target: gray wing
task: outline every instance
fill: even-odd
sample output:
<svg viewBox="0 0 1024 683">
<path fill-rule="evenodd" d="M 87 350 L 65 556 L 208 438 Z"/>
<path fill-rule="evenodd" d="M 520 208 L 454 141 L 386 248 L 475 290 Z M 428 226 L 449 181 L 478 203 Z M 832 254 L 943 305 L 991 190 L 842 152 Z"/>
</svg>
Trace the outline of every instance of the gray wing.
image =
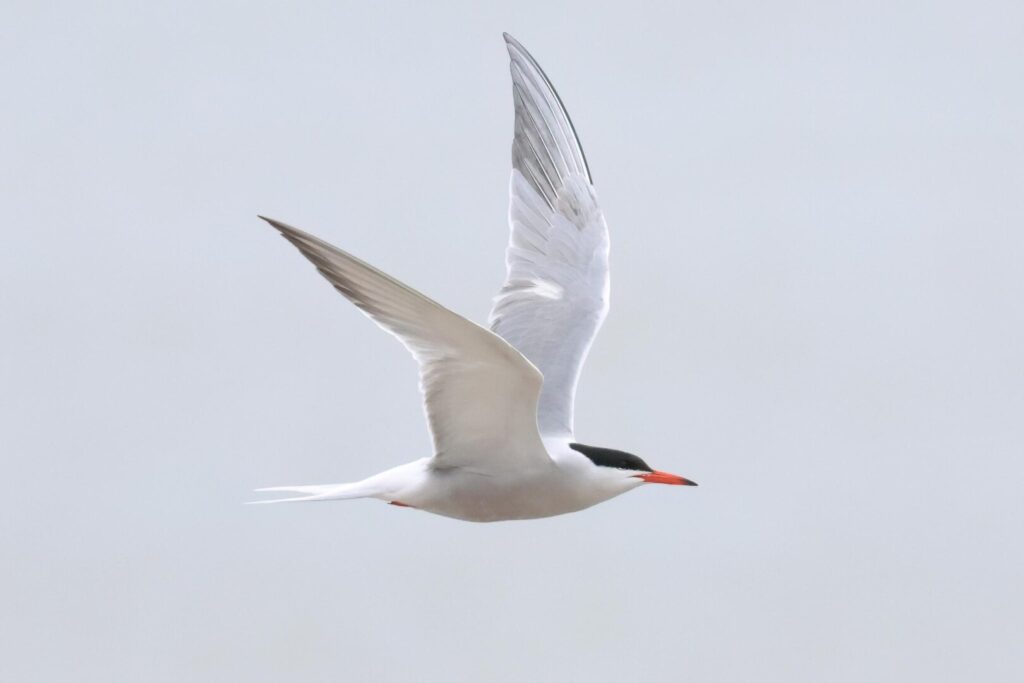
<svg viewBox="0 0 1024 683">
<path fill-rule="evenodd" d="M 490 313 L 491 328 L 527 357 L 545 376 L 538 409 L 538 425 L 542 436 L 572 436 L 574 395 L 582 365 L 608 310 L 609 288 L 608 259 L 609 244 L 607 227 L 596 197 L 586 159 L 569 118 L 555 90 L 535 60 L 513 37 L 504 35 L 510 56 L 515 112 L 509 216 L 511 233 L 506 253 L 507 277 Z"/>
<path fill-rule="evenodd" d="M 485 473 L 551 465 L 540 438 L 535 419 L 542 378 L 537 369 L 500 337 L 449 310 L 379 270 L 324 241 L 281 222 L 264 218 L 303 254 L 335 288 L 384 329 L 399 339 L 420 363 L 421 392 L 435 449 L 434 464 L 438 467 L 462 467 Z"/>
</svg>

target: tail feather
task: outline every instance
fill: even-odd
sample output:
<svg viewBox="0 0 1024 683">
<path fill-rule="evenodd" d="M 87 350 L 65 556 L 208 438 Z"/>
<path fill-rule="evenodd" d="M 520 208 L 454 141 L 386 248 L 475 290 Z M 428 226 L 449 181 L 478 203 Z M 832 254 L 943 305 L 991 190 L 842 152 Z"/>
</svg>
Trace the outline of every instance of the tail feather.
<svg viewBox="0 0 1024 683">
<path fill-rule="evenodd" d="M 318 496 L 300 496 L 298 497 L 273 499 L 267 500 L 248 501 L 244 503 L 247 505 L 282 503 L 301 502 L 310 502 L 320 500 L 326 500 L 328 499 Z"/>
<path fill-rule="evenodd" d="M 350 499 L 367 497 L 373 494 L 357 484 L 333 484 L 328 485 L 284 486 L 255 489 L 256 492 L 284 492 L 306 494 L 297 497 L 252 501 L 246 504 L 262 504 L 292 502 L 308 502 L 328 500 Z"/>
</svg>

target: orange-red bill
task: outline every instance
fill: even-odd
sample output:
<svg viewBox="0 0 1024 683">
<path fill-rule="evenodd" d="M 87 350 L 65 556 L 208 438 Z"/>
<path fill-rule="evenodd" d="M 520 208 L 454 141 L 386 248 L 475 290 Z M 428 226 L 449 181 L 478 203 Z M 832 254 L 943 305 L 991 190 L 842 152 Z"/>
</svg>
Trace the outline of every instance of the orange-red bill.
<svg viewBox="0 0 1024 683">
<path fill-rule="evenodd" d="M 696 482 L 687 479 L 670 473 L 659 471 L 654 471 L 649 473 L 634 475 L 635 477 L 639 478 L 648 483 L 656 483 L 672 485 L 676 485 L 697 486 Z"/>
</svg>

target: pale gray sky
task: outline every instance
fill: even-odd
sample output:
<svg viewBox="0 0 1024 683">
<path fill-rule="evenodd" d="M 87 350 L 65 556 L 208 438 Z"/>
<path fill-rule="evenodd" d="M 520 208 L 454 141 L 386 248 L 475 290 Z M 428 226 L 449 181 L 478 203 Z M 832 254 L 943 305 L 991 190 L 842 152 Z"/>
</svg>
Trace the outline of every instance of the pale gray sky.
<svg viewBox="0 0 1024 683">
<path fill-rule="evenodd" d="M 6 226 L 0 260 L 0 447 L 5 481 L 0 528 L 0 679 L 7 681 L 814 681 L 1005 681 L 1024 677 L 1024 350 L 1024 94 L 1024 10 L 1019 3 L 607 3 L 476 3 L 5 3 L 0 13 L 0 198 Z M 502 280 L 512 104 L 502 30 L 517 36 L 547 69 L 577 124 L 612 231 L 613 308 L 582 376 L 576 424 L 581 441 L 625 449 L 701 483 L 699 489 L 648 487 L 579 514 L 539 521 L 477 526 L 366 501 L 302 506 L 243 507 L 255 486 L 352 480 L 430 452 L 411 358 L 338 295 L 255 214 L 270 214 L 327 238 L 479 322 Z"/>
</svg>

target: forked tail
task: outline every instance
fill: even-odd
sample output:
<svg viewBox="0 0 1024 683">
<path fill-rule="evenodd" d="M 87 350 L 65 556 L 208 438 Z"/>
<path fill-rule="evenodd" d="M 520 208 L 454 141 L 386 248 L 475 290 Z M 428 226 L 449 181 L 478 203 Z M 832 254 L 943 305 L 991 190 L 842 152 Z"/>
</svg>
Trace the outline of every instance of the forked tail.
<svg viewBox="0 0 1024 683">
<path fill-rule="evenodd" d="M 294 497 L 273 499 L 268 500 L 251 501 L 247 504 L 259 504 L 293 502 L 306 502 L 360 498 L 373 496 L 375 492 L 359 482 L 355 483 L 320 485 L 292 486 L 285 486 L 255 489 L 256 492 L 286 492 L 304 494 Z"/>
</svg>

